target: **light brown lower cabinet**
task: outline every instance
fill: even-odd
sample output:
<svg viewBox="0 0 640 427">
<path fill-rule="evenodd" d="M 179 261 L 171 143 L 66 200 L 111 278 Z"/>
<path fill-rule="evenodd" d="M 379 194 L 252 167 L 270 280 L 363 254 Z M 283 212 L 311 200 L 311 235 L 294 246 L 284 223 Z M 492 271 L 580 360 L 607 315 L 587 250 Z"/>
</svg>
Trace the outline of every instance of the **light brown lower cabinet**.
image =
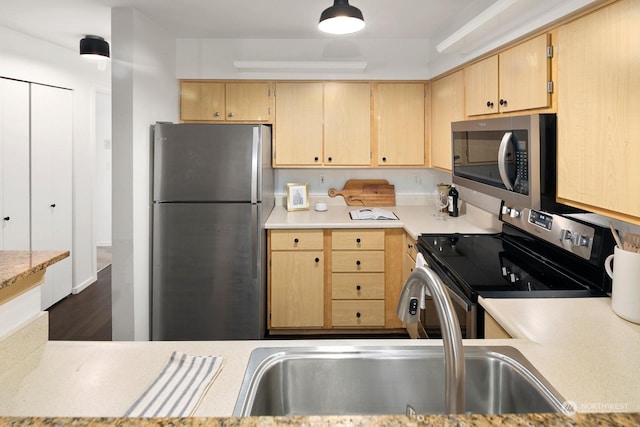
<svg viewBox="0 0 640 427">
<path fill-rule="evenodd" d="M 399 229 L 336 229 L 292 230 L 269 230 L 269 329 L 271 334 L 330 333 L 343 333 L 382 331 L 392 332 L 402 328 L 402 324 L 394 313 L 402 284 L 402 263 L 403 231 Z"/>
<path fill-rule="evenodd" d="M 322 328 L 324 324 L 324 269 L 323 230 L 271 231 L 269 242 L 270 251 L 269 256 L 269 289 L 268 293 L 270 318 L 268 323 L 270 328 Z"/>
<path fill-rule="evenodd" d="M 374 326 L 383 327 L 385 319 L 384 314 L 384 300 L 332 300 L 332 325 L 335 327 L 369 327 Z"/>
<path fill-rule="evenodd" d="M 484 316 L 485 324 L 484 331 L 485 339 L 508 339 L 512 338 L 509 334 L 490 314 L 485 312 Z"/>
</svg>

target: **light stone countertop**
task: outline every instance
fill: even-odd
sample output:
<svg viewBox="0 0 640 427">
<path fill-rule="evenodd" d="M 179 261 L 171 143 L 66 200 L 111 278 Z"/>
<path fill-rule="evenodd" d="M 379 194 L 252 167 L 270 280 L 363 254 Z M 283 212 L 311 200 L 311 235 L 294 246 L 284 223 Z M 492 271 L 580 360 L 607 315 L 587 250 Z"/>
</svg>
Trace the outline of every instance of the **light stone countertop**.
<svg viewBox="0 0 640 427">
<path fill-rule="evenodd" d="M 33 346 L 33 326 L 24 327 L 17 335 L 26 334 L 32 338 L 9 337 L 0 343 L 0 416 L 79 417 L 120 417 L 158 374 L 174 349 L 193 355 L 221 355 L 224 360 L 222 369 L 194 415 L 198 417 L 229 417 L 233 410 L 251 351 L 257 347 L 339 345 L 374 346 L 385 345 L 414 346 L 442 346 L 441 340 L 377 339 L 349 340 L 288 340 L 177 342 L 92 342 L 46 341 L 46 313 L 33 322 L 40 327 L 40 345 Z M 609 310 L 607 298 L 597 299 L 522 299 L 516 300 L 500 299 L 482 300 L 482 304 L 517 339 L 465 340 L 464 345 L 511 346 L 520 351 L 565 399 L 575 402 L 580 413 L 601 412 L 640 412 L 640 396 L 638 389 L 640 370 L 636 357 L 640 352 L 640 326 L 622 320 Z M 22 358 L 16 349 L 29 349 Z"/>
<path fill-rule="evenodd" d="M 265 225 L 267 229 L 305 229 L 328 228 L 402 228 L 415 239 L 422 233 L 490 233 L 500 231 L 501 225 L 496 214 L 492 214 L 468 204 L 465 207 L 465 213 L 455 218 L 446 216 L 444 220 L 438 220 L 433 216 L 434 208 L 429 205 L 400 205 L 380 208 L 394 212 L 399 220 L 350 220 L 349 211 L 360 209 L 356 206 L 347 206 L 343 204 L 330 204 L 327 211 L 323 212 L 316 211 L 312 208 L 305 211 L 294 211 L 288 212 L 284 206 L 276 206 L 272 212 Z"/>
<path fill-rule="evenodd" d="M 637 359 L 640 354 L 640 325 L 622 319 L 611 311 L 611 298 L 550 298 L 494 299 L 480 297 L 479 302 L 513 338 L 528 342 L 530 347 L 521 351 L 554 386 L 562 396 L 576 403 L 579 412 L 640 412 L 640 364 Z"/>
</svg>

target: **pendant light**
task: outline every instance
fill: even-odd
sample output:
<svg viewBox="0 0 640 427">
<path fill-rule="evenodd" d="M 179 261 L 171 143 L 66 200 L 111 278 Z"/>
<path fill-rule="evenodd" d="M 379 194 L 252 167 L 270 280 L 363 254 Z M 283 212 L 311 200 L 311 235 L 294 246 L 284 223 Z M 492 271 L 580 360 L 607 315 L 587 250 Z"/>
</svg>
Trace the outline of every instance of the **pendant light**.
<svg viewBox="0 0 640 427">
<path fill-rule="evenodd" d="M 109 59 L 110 55 L 109 44 L 102 37 L 90 35 L 86 35 L 83 39 L 80 40 L 80 55 L 84 58 L 94 59 L 101 60 L 105 60 Z"/>
<path fill-rule="evenodd" d="M 321 31 L 332 34 L 347 34 L 354 33 L 363 29 L 365 24 L 362 12 L 356 7 L 349 5 L 348 0 L 334 0 L 334 4 L 322 12 L 318 26 Z"/>
</svg>

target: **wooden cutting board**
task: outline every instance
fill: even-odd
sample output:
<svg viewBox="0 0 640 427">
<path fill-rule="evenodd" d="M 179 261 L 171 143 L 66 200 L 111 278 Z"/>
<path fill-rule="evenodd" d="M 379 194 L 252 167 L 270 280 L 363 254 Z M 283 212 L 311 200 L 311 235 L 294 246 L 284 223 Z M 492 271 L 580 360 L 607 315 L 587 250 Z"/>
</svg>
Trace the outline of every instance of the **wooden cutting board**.
<svg viewBox="0 0 640 427">
<path fill-rule="evenodd" d="M 345 184 L 343 190 L 338 190 L 331 188 L 328 192 L 328 196 L 333 197 L 340 196 L 344 197 L 346 203 L 350 206 L 395 206 L 396 202 L 395 197 L 395 189 L 394 185 L 390 185 L 387 180 L 379 179 L 381 180 L 348 180 Z"/>
</svg>

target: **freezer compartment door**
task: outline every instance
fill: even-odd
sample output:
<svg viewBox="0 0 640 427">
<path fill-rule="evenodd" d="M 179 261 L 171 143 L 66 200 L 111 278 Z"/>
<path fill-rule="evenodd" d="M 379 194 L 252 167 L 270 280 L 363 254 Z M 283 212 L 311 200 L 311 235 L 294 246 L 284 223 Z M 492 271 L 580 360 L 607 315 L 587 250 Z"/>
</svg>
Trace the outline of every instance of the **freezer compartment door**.
<svg viewBox="0 0 640 427">
<path fill-rule="evenodd" d="M 171 203 L 167 204 L 154 204 L 152 259 L 152 296 L 151 319 L 153 340 L 214 340 L 259 339 L 264 338 L 266 302 L 266 275 L 263 266 L 266 261 L 265 244 L 265 231 L 260 229 L 261 206 L 249 204 L 191 204 Z"/>
<path fill-rule="evenodd" d="M 170 124 L 156 124 L 154 130 L 153 163 L 153 201 L 189 201 L 256 202 L 261 201 L 261 171 L 260 164 L 262 145 L 262 127 L 255 125 Z"/>
</svg>

